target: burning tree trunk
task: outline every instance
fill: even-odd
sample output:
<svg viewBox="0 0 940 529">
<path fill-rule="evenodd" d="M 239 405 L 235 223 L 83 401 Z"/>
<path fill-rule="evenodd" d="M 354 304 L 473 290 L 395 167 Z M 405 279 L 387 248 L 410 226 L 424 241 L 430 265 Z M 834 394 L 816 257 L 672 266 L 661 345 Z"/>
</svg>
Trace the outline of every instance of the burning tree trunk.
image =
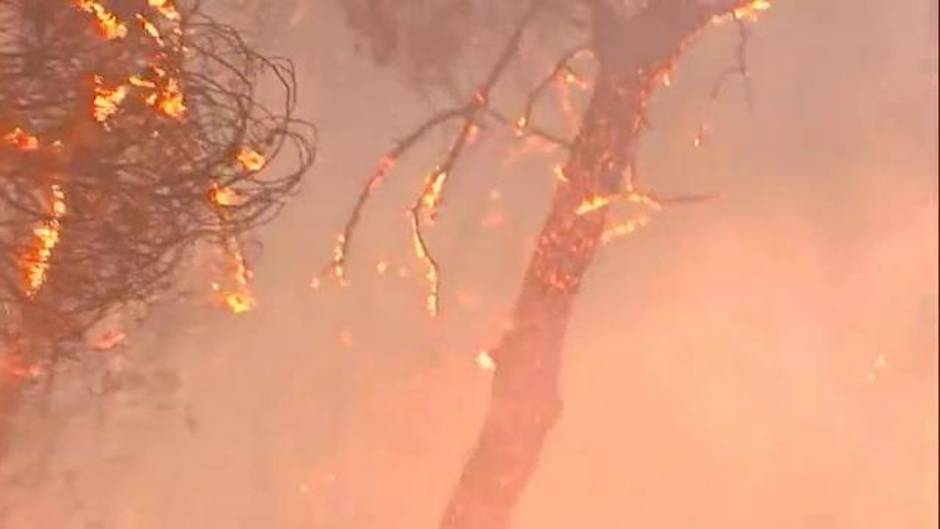
<svg viewBox="0 0 940 529">
<path fill-rule="evenodd" d="M 608 204 L 620 200 L 658 207 L 663 201 L 636 189 L 631 169 L 650 93 L 672 66 L 685 42 L 714 17 L 730 14 L 739 20 L 746 10 L 768 8 L 766 1 L 742 0 L 653 0 L 637 5 L 597 0 L 562 2 L 533 1 L 484 83 L 478 87 L 469 103 L 433 116 L 391 151 L 363 191 L 337 247 L 332 268 L 341 276 L 350 240 L 366 200 L 397 159 L 432 128 L 451 120 L 463 120 L 463 126 L 445 161 L 432 172 L 412 211 L 418 257 L 428 261 L 432 308 L 436 309 L 439 275 L 436 261 L 430 257 L 420 227 L 420 213 L 439 205 L 442 188 L 476 122 L 484 116 L 515 125 L 518 132 L 537 136 L 570 149 L 568 160 L 560 175 L 550 212 L 540 234 L 513 313 L 512 324 L 490 356 L 495 368 L 489 408 L 480 436 L 446 507 L 439 529 L 504 529 L 509 525 L 512 510 L 536 466 L 547 435 L 561 414 L 560 369 L 565 334 L 577 292 L 601 242 L 609 235 L 631 230 L 632 225 L 608 226 Z M 548 12 L 582 29 L 579 8 L 589 11 L 590 44 L 562 56 L 550 77 L 530 94 L 525 114 L 514 122 L 490 107 L 490 94 L 510 59 L 517 55 L 520 39 L 533 19 Z M 549 82 L 568 69 L 568 62 L 582 49 L 589 50 L 599 65 L 593 92 L 575 141 L 569 143 L 535 129 L 529 124 L 532 106 Z M 739 65 L 731 72 L 746 75 L 740 50 Z"/>
<path fill-rule="evenodd" d="M 496 365 L 488 413 L 476 446 L 452 494 L 439 528 L 444 529 L 498 529 L 508 527 L 512 510 L 537 465 L 546 437 L 561 415 L 560 371 L 564 339 L 575 297 L 605 233 L 608 198 L 624 192 L 632 193 L 631 161 L 642 127 L 649 93 L 688 37 L 709 19 L 709 11 L 685 7 L 684 2 L 659 2 L 642 14 L 608 26 L 612 33 L 599 33 L 594 49 L 601 65 L 593 97 L 573 148 L 523 281 L 510 328 L 490 355 Z M 607 40 L 609 34 L 623 37 Z"/>
<path fill-rule="evenodd" d="M 442 529 L 506 527 L 512 507 L 535 468 L 546 436 L 557 420 L 562 408 L 559 384 L 562 347 L 574 300 L 586 271 L 593 259 L 605 229 L 606 207 L 580 214 L 581 204 L 615 193 L 622 175 L 629 167 L 629 157 L 638 131 L 645 99 L 645 86 L 622 84 L 614 77 L 604 77 L 597 88 L 585 123 L 564 172 L 566 180 L 558 186 L 550 212 L 527 270 L 513 316 L 512 325 L 491 355 L 496 366 L 488 415 L 476 448 L 466 465 L 445 513 Z"/>
</svg>

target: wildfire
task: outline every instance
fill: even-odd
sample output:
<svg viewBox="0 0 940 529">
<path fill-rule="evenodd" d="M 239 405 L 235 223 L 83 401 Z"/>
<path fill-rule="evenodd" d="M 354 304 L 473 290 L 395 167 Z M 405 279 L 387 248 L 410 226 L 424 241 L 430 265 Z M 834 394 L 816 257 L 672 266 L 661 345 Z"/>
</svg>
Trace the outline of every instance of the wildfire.
<svg viewBox="0 0 940 529">
<path fill-rule="evenodd" d="M 575 212 L 576 215 L 584 215 L 601 209 L 609 205 L 611 201 L 610 197 L 596 195 L 584 199 L 578 207 Z"/>
<path fill-rule="evenodd" d="M 440 280 L 438 266 L 434 259 L 430 255 L 428 251 L 427 246 L 421 234 L 417 213 L 413 212 L 411 219 L 413 242 L 416 255 L 419 259 L 425 262 L 428 268 L 425 276 L 429 285 L 429 291 L 427 295 L 426 302 L 428 313 L 432 316 L 437 316 L 439 313 L 439 298 Z"/>
<path fill-rule="evenodd" d="M 155 102 L 156 107 L 164 114 L 172 118 L 178 119 L 182 119 L 186 111 L 184 100 L 179 81 L 174 78 L 170 78 Z"/>
<path fill-rule="evenodd" d="M 424 191 L 420 198 L 421 204 L 429 211 L 429 217 L 433 217 L 434 209 L 441 203 L 443 187 L 449 174 L 445 171 L 436 170 L 427 180 Z"/>
<path fill-rule="evenodd" d="M 128 93 L 128 89 L 126 85 L 120 85 L 114 88 L 106 88 L 103 84 L 103 79 L 99 76 L 95 74 L 94 79 L 95 86 L 94 90 L 95 94 L 93 101 L 93 116 L 96 121 L 104 124 L 113 115 L 118 112 L 120 105 L 124 100 Z"/>
<path fill-rule="evenodd" d="M 105 39 L 110 40 L 122 39 L 127 36 L 128 29 L 126 25 L 122 22 L 112 13 L 104 7 L 101 3 L 94 0 L 75 0 L 76 5 L 81 9 L 95 16 L 98 30 Z"/>
<path fill-rule="evenodd" d="M 35 295 L 46 281 L 53 251 L 59 242 L 61 227 L 60 218 L 64 216 L 67 210 L 64 193 L 58 185 L 52 185 L 51 192 L 50 219 L 46 220 L 34 229 L 33 233 L 35 238 L 33 246 L 22 259 L 25 289 L 27 295 L 31 297 Z"/>
<path fill-rule="evenodd" d="M 628 235 L 645 226 L 649 223 L 649 218 L 645 216 L 642 216 L 627 220 L 606 228 L 602 234 L 601 239 L 602 244 L 606 244 L 615 239 L 622 236 Z"/>
<path fill-rule="evenodd" d="M 255 172 L 259 171 L 264 167 L 266 160 L 264 156 L 248 146 L 243 146 L 236 155 L 236 159 L 243 169 L 250 172 Z"/>
<path fill-rule="evenodd" d="M 241 201 L 237 192 L 231 188 L 222 188 L 215 186 L 209 193 L 209 198 L 211 202 L 219 206 L 226 207 L 239 205 Z"/>
<path fill-rule="evenodd" d="M 177 21 L 181 18 L 180 14 L 171 0 L 148 0 L 149 5 L 159 12 L 161 15 L 170 20 Z"/>
<path fill-rule="evenodd" d="M 145 17 L 143 15 L 137 14 L 136 16 L 141 25 L 142 29 L 151 37 L 155 40 L 160 47 L 164 47 L 165 43 L 159 30 L 156 26 Z"/>
<path fill-rule="evenodd" d="M 771 9 L 771 3 L 767 0 L 752 0 L 747 4 L 733 11 L 733 17 L 736 19 L 741 19 L 746 18 L 755 19 L 759 12 L 765 11 Z"/>
<path fill-rule="evenodd" d="M 212 288 L 221 295 L 226 306 L 233 314 L 240 314 L 251 311 L 257 305 L 250 288 L 251 271 L 247 267 L 244 257 L 235 239 L 229 239 L 228 253 L 232 260 L 231 275 L 232 288 L 224 288 L 218 283 L 213 283 Z"/>
<path fill-rule="evenodd" d="M 31 135 L 18 127 L 16 127 L 3 136 L 3 141 L 20 150 L 27 151 L 35 150 L 39 148 L 39 142 L 36 136 Z"/>
</svg>

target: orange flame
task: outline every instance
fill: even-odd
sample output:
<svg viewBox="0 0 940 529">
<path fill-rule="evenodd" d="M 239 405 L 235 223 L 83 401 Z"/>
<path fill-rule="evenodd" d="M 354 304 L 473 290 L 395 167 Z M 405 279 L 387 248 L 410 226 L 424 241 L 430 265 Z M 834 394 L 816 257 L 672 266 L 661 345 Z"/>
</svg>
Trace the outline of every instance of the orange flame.
<svg viewBox="0 0 940 529">
<path fill-rule="evenodd" d="M 753 0 L 745 5 L 734 10 L 732 14 L 735 19 L 741 19 L 745 18 L 752 19 L 756 19 L 759 13 L 771 9 L 771 2 L 767 0 Z"/>
<path fill-rule="evenodd" d="M 212 283 L 212 289 L 219 292 L 228 309 L 235 314 L 241 314 L 252 310 L 257 305 L 250 288 L 251 271 L 247 267 L 244 257 L 235 239 L 229 239 L 228 254 L 232 258 L 231 279 L 232 288 L 224 288 L 218 283 Z"/>
<path fill-rule="evenodd" d="M 64 193 L 58 185 L 52 185 L 51 190 L 51 203 L 50 210 L 51 218 L 42 223 L 34 229 L 35 242 L 32 248 L 23 256 L 22 261 L 25 289 L 27 296 L 33 297 L 46 282 L 52 254 L 60 239 L 61 225 L 60 218 L 64 216 L 67 210 Z"/>
<path fill-rule="evenodd" d="M 160 47 L 166 46 L 164 40 L 163 42 L 162 36 L 158 28 L 143 15 L 137 14 L 136 17 L 140 23 L 143 30 L 151 37 L 155 40 Z"/>
<path fill-rule="evenodd" d="M 95 86 L 94 90 L 95 94 L 93 101 L 93 117 L 97 122 L 104 123 L 119 110 L 120 105 L 127 96 L 128 90 L 126 85 L 120 85 L 112 89 L 103 86 L 103 80 L 100 76 L 96 75 L 94 77 Z"/>
<path fill-rule="evenodd" d="M 226 207 L 239 205 L 241 201 L 239 194 L 233 188 L 222 188 L 215 186 L 209 192 L 209 198 L 211 202 L 219 206 Z"/>
<path fill-rule="evenodd" d="M 261 170 L 267 162 L 264 156 L 249 146 L 243 146 L 236 155 L 236 159 L 243 169 L 250 172 L 256 172 Z"/>
<path fill-rule="evenodd" d="M 602 244 L 606 244 L 617 238 L 630 234 L 643 227 L 649 223 L 649 217 L 641 216 L 636 218 L 627 220 L 614 225 L 605 229 L 601 237 Z"/>
<path fill-rule="evenodd" d="M 179 81 L 174 78 L 170 78 L 167 82 L 163 90 L 156 99 L 155 104 L 162 113 L 172 118 L 178 119 L 182 119 L 186 111 L 184 100 Z"/>
<path fill-rule="evenodd" d="M 117 18 L 118 17 L 106 9 L 101 3 L 94 0 L 75 0 L 76 5 L 81 9 L 95 16 L 98 30 L 105 39 L 111 40 L 121 39 L 127 36 L 127 26 Z"/>
<path fill-rule="evenodd" d="M 16 127 L 3 136 L 3 141 L 20 150 L 29 151 L 36 150 L 39 146 L 39 142 L 36 136 L 31 135 L 18 127 Z"/>
<path fill-rule="evenodd" d="M 609 205 L 611 201 L 611 197 L 601 196 L 594 196 L 584 199 L 578 207 L 575 212 L 576 215 L 584 215 L 601 209 Z"/>
<path fill-rule="evenodd" d="M 442 201 L 442 192 L 448 176 L 446 171 L 437 170 L 429 177 L 424 190 L 420 198 L 422 204 L 428 211 L 429 217 L 433 217 L 434 210 Z"/>
<path fill-rule="evenodd" d="M 149 0 L 148 4 L 169 20 L 178 21 L 181 17 L 179 12 L 173 4 L 172 0 Z"/>
</svg>

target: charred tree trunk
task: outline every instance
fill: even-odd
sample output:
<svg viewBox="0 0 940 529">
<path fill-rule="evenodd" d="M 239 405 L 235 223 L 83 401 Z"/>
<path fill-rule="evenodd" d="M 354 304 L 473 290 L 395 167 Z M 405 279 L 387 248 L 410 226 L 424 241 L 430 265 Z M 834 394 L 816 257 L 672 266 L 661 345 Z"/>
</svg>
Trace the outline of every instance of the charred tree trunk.
<svg viewBox="0 0 940 529">
<path fill-rule="evenodd" d="M 681 0 L 662 0 L 635 17 L 619 20 L 607 13 L 595 13 L 595 55 L 601 65 L 596 87 L 564 171 L 565 181 L 560 183 L 523 281 L 510 328 L 490 355 L 496 364 L 489 407 L 479 439 L 450 498 L 440 529 L 503 529 L 509 526 L 512 510 L 537 465 L 544 442 L 561 415 L 560 371 L 565 333 L 577 292 L 602 240 L 607 214 L 606 207 L 578 215 L 579 206 L 589 200 L 622 192 L 643 123 L 649 92 L 679 51 L 682 43 L 715 13 Z"/>
</svg>

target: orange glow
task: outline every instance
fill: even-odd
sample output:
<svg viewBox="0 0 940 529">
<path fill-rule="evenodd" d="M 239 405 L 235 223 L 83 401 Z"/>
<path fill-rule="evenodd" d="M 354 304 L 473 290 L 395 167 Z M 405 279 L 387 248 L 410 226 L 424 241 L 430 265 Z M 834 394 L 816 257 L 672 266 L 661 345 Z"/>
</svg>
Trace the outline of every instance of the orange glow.
<svg viewBox="0 0 940 529">
<path fill-rule="evenodd" d="M 429 285 L 429 292 L 426 299 L 426 305 L 428 313 L 432 316 L 437 316 L 439 313 L 439 299 L 440 279 L 437 265 L 429 254 L 425 243 L 422 237 L 418 223 L 418 217 L 416 213 L 411 216 L 413 243 L 416 255 L 420 260 L 424 261 L 427 266 L 427 271 L 425 277 Z"/>
<path fill-rule="evenodd" d="M 649 217 L 641 216 L 636 218 L 630 219 L 616 224 L 605 229 L 601 237 L 601 243 L 606 244 L 615 239 L 632 233 L 638 229 L 645 226 L 649 223 Z"/>
<path fill-rule="evenodd" d="M 25 132 L 25 131 L 18 127 L 16 127 L 3 136 L 3 140 L 19 150 L 30 151 L 38 149 L 39 145 L 38 139 L 34 136 Z"/>
<path fill-rule="evenodd" d="M 754 0 L 742 7 L 738 8 L 733 11 L 733 15 L 735 19 L 740 19 L 745 18 L 756 19 L 759 12 L 769 10 L 771 7 L 771 3 L 766 0 Z"/>
<path fill-rule="evenodd" d="M 94 78 L 95 86 L 94 90 L 95 94 L 93 101 L 93 116 L 95 120 L 101 123 L 106 123 L 109 118 L 118 112 L 120 105 L 126 97 L 128 92 L 126 85 L 120 85 L 112 89 L 107 88 L 103 86 L 103 79 L 96 75 Z"/>
<path fill-rule="evenodd" d="M 155 103 L 158 109 L 164 114 L 172 118 L 180 119 L 185 115 L 186 109 L 179 81 L 174 78 L 170 78 L 162 92 L 157 98 Z"/>
<path fill-rule="evenodd" d="M 265 157 L 250 147 L 244 146 L 239 151 L 236 156 L 236 159 L 239 163 L 246 171 L 253 172 L 260 171 L 266 163 Z"/>
<path fill-rule="evenodd" d="M 181 18 L 180 14 L 171 0 L 148 0 L 149 5 L 156 10 L 167 19 L 177 21 Z"/>
<path fill-rule="evenodd" d="M 426 183 L 425 189 L 421 197 L 421 202 L 426 209 L 429 210 L 429 217 L 433 217 L 433 210 L 441 203 L 443 187 L 448 176 L 447 172 L 438 170 L 431 175 Z"/>
<path fill-rule="evenodd" d="M 495 371 L 496 367 L 495 361 L 493 359 L 487 351 L 481 351 L 476 358 L 476 363 L 479 368 L 486 371 Z"/>
<path fill-rule="evenodd" d="M 576 215 L 584 215 L 601 209 L 609 205 L 611 201 L 611 197 L 599 196 L 593 196 L 583 200 L 575 212 Z"/>
<path fill-rule="evenodd" d="M 128 80 L 131 85 L 137 87 L 142 88 L 146 88 L 155 89 L 157 85 L 153 82 L 146 79 L 138 75 L 132 75 Z"/>
<path fill-rule="evenodd" d="M 127 26 L 114 15 L 98 2 L 94 0 L 75 0 L 77 6 L 81 9 L 95 16 L 97 20 L 97 27 L 101 35 L 108 40 L 114 40 L 126 37 L 127 33 Z"/>
<path fill-rule="evenodd" d="M 217 282 L 211 284 L 212 289 L 219 294 L 222 301 L 233 314 L 241 314 L 253 310 L 257 304 L 250 287 L 251 272 L 246 263 L 238 242 L 235 238 L 231 237 L 227 241 L 226 256 L 230 261 L 228 273 L 229 277 L 225 286 Z"/>
<path fill-rule="evenodd" d="M 159 46 L 163 47 L 165 44 L 162 38 L 161 34 L 159 30 L 155 25 L 142 15 L 138 14 L 137 18 L 140 23 L 143 30 L 149 35 L 157 42 Z"/>
<path fill-rule="evenodd" d="M 210 201 L 219 206 L 226 207 L 239 205 L 241 201 L 240 197 L 234 189 L 230 188 L 223 188 L 215 187 L 209 191 L 209 197 Z"/>
<path fill-rule="evenodd" d="M 67 211 L 64 193 L 58 185 L 52 185 L 51 190 L 50 218 L 32 230 L 35 238 L 32 248 L 23 256 L 22 261 L 25 291 L 28 296 L 33 297 L 46 282 L 52 254 L 60 239 L 61 226 L 60 219 Z"/>
</svg>

